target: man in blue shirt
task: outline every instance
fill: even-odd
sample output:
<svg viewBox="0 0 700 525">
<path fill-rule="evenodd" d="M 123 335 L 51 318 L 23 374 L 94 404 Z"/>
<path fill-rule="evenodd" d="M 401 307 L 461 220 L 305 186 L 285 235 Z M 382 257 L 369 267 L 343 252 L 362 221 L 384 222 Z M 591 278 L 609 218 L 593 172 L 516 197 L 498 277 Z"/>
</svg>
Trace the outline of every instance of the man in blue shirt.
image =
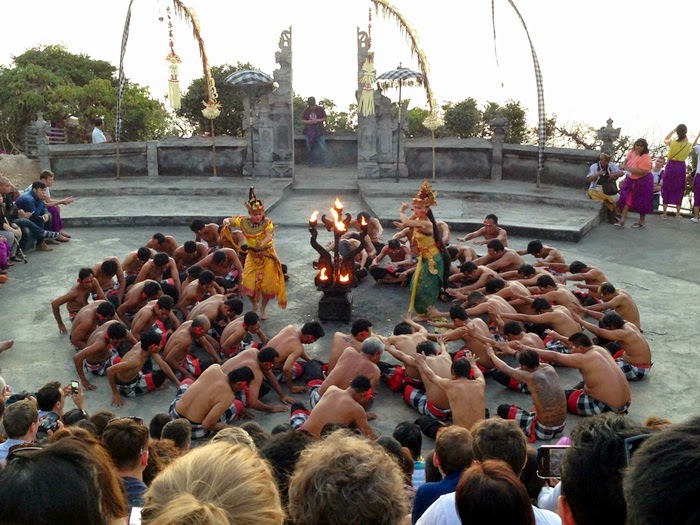
<svg viewBox="0 0 700 525">
<path fill-rule="evenodd" d="M 0 444 L 0 463 L 6 459 L 11 447 L 25 443 L 31 443 L 35 441 L 39 423 L 38 411 L 35 402 L 29 399 L 25 399 L 11 404 L 7 408 L 4 415 L 3 425 L 8 438 L 4 443 Z"/>
<path fill-rule="evenodd" d="M 68 242 L 69 238 L 58 232 L 50 231 L 50 222 L 52 217 L 46 206 L 45 202 L 48 198 L 48 191 L 46 183 L 42 181 L 35 181 L 30 188 L 15 201 L 19 219 L 27 219 L 37 226 L 44 230 L 44 237 L 47 243 L 56 244 L 59 242 Z M 44 251 L 51 250 L 37 239 L 37 249 Z"/>
<path fill-rule="evenodd" d="M 463 471 L 471 466 L 474 459 L 473 440 L 471 434 L 467 429 L 456 426 L 450 426 L 441 430 L 437 435 L 433 462 L 443 475 L 443 479 L 438 482 L 427 483 L 419 487 L 415 495 L 412 513 L 412 524 L 415 524 L 422 515 L 440 496 L 454 492 Z"/>
</svg>

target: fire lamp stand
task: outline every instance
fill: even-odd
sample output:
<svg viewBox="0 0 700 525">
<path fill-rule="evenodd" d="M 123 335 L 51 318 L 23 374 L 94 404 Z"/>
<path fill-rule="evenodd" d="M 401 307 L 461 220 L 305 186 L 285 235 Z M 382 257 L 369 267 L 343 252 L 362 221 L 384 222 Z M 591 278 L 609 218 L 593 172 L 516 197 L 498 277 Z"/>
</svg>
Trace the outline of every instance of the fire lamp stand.
<svg viewBox="0 0 700 525">
<path fill-rule="evenodd" d="M 309 222 L 309 229 L 311 236 L 311 245 L 319 254 L 319 259 L 314 265 L 318 272 L 315 278 L 315 285 L 323 294 L 319 302 L 319 312 L 318 316 L 321 321 L 338 321 L 349 322 L 352 314 L 352 295 L 351 291 L 358 283 L 354 270 L 355 258 L 361 251 L 364 245 L 368 225 L 364 221 L 361 223 L 360 244 L 357 248 L 341 256 L 339 249 L 341 236 L 347 232 L 352 216 L 348 213 L 342 216 L 343 205 L 336 197 L 334 206 L 331 210 L 332 219 L 327 218 L 325 214 L 321 216 L 321 220 L 327 231 L 332 231 L 334 235 L 333 255 L 317 242 L 318 230 L 317 231 L 318 211 L 313 212 Z"/>
</svg>

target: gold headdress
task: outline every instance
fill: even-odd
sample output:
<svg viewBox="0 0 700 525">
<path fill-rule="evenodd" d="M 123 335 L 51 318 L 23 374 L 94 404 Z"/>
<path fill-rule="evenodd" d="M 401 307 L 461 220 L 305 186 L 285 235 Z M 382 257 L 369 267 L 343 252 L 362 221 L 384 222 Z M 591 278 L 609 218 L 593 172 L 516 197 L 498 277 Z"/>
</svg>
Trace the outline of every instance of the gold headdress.
<svg viewBox="0 0 700 525">
<path fill-rule="evenodd" d="M 425 179 L 418 193 L 413 197 L 413 203 L 420 204 L 427 207 L 433 206 L 437 206 L 436 196 L 437 198 L 437 192 L 433 190 L 431 186 L 427 182 Z"/>
<path fill-rule="evenodd" d="M 246 207 L 249 211 L 256 211 L 260 210 L 264 211 L 264 202 L 256 197 L 253 186 L 249 188 L 249 197 L 248 201 L 244 203 Z"/>
</svg>

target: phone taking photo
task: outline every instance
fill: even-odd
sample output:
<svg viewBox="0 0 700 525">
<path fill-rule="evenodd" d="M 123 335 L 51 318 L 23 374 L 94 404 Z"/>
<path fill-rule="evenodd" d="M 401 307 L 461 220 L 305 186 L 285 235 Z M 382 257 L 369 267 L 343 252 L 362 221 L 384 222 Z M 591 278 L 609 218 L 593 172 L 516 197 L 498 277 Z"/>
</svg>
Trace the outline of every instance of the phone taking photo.
<svg viewBox="0 0 700 525">
<path fill-rule="evenodd" d="M 561 479 L 561 466 L 564 455 L 569 447 L 569 445 L 542 445 L 537 450 L 537 476 L 543 479 Z"/>
<path fill-rule="evenodd" d="M 79 391 L 79 382 L 76 380 L 72 380 L 71 383 L 71 391 L 73 395 L 78 393 Z"/>
</svg>

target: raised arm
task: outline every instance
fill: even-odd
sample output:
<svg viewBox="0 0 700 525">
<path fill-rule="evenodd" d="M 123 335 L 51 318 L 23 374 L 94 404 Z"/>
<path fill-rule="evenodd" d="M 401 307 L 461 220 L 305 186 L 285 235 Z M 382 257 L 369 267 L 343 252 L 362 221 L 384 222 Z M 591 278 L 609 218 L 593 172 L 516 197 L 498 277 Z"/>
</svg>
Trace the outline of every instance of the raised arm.
<svg viewBox="0 0 700 525">
<path fill-rule="evenodd" d="M 426 357 L 422 354 L 416 354 L 415 361 L 417 366 L 422 376 L 423 376 L 433 383 L 444 389 L 449 385 L 449 380 L 441 377 L 436 374 L 427 364 Z"/>
<path fill-rule="evenodd" d="M 487 353 L 494 364 L 495 368 L 512 378 L 520 382 L 523 382 L 529 379 L 530 374 L 522 370 L 512 368 L 497 356 L 491 345 L 487 345 Z"/>
</svg>

